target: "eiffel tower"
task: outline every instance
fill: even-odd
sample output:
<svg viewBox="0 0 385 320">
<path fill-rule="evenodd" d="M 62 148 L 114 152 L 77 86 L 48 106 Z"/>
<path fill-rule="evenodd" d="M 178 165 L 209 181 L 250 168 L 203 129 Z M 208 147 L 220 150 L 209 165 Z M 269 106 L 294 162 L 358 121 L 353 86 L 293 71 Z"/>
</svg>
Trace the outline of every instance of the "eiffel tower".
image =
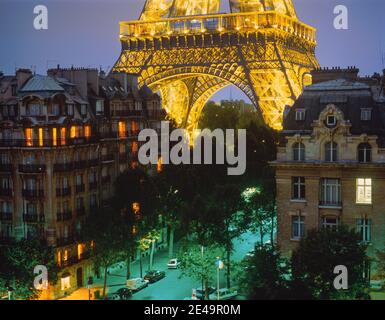
<svg viewBox="0 0 385 320">
<path fill-rule="evenodd" d="M 139 74 L 139 86 L 147 85 L 153 92 L 160 92 L 164 107 L 168 113 L 168 117 L 191 132 L 197 128 L 202 111 L 206 103 L 216 92 L 229 85 L 234 85 L 243 91 L 262 115 L 266 123 L 273 128 L 278 130 L 282 129 L 283 112 L 286 106 L 291 106 L 299 95 L 305 85 L 311 84 L 310 70 L 319 67 L 315 54 L 316 40 L 316 30 L 300 21 L 291 0 L 230 0 L 231 13 L 220 13 L 221 0 L 147 0 L 138 21 L 120 22 L 120 36 L 122 52 L 112 71 Z"/>
</svg>

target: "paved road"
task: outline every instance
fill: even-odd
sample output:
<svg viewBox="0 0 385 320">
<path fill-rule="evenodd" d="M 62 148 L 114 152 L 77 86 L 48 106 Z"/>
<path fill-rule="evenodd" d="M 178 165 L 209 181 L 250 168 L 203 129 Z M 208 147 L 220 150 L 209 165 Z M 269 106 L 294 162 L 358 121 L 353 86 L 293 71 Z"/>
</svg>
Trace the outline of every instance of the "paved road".
<svg viewBox="0 0 385 320">
<path fill-rule="evenodd" d="M 154 260 L 154 269 L 166 271 L 166 277 L 156 283 L 148 285 L 148 287 L 133 295 L 132 300 L 182 300 L 187 297 L 190 297 L 192 293 L 192 288 L 200 287 L 202 283 L 193 279 L 184 277 L 180 278 L 180 270 L 168 270 L 166 265 L 168 261 L 168 254 L 167 249 L 156 254 Z M 248 252 L 253 249 L 255 243 L 259 240 L 258 236 L 250 233 L 246 233 L 241 238 L 236 240 L 234 244 L 235 249 L 232 258 L 235 261 L 241 261 Z M 109 292 L 114 292 L 124 285 L 126 269 L 124 268 L 120 270 L 113 271 L 108 280 Z M 135 262 L 132 266 L 132 277 L 140 277 L 139 267 L 139 263 Z M 148 262 L 147 258 L 143 258 L 143 270 L 147 270 L 148 266 Z M 221 281 L 224 285 L 224 272 L 222 272 L 222 277 Z M 215 272 L 215 267 L 213 267 L 213 272 Z"/>
</svg>

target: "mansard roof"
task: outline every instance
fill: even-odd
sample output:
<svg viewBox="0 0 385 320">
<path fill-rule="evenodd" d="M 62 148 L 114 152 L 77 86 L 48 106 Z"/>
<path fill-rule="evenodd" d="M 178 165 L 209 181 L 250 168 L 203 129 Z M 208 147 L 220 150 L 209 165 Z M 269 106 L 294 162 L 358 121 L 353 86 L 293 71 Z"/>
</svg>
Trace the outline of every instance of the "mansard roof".
<svg viewBox="0 0 385 320">
<path fill-rule="evenodd" d="M 51 77 L 47 76 L 37 75 L 35 75 L 27 81 L 25 85 L 19 90 L 20 93 L 39 92 L 63 92 L 65 91 L 63 87 L 59 85 L 57 81 Z"/>
<path fill-rule="evenodd" d="M 314 121 L 318 120 L 321 112 L 329 105 L 332 104 L 342 111 L 345 119 L 350 121 L 351 125 L 350 132 L 355 135 L 365 134 L 372 135 L 378 135 L 380 139 L 385 138 L 385 103 L 379 101 L 374 99 L 369 85 L 355 81 L 351 81 L 344 79 L 338 79 L 319 83 L 306 87 L 291 109 L 287 113 L 283 123 L 284 129 L 282 135 L 291 135 L 301 133 L 311 133 L 313 129 L 312 125 Z M 371 121 L 361 121 L 361 109 L 370 108 L 372 111 Z M 296 121 L 296 111 L 303 108 L 306 112 L 304 121 Z"/>
</svg>

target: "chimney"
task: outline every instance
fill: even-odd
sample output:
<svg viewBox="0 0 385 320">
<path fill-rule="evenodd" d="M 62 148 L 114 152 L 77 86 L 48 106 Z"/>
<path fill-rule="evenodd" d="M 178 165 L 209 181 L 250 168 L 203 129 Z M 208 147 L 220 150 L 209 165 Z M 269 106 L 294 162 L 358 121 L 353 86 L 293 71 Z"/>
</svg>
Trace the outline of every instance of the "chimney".
<svg viewBox="0 0 385 320">
<path fill-rule="evenodd" d="M 28 80 L 32 77 L 32 71 L 28 69 L 19 69 L 16 71 L 17 87 L 18 89 L 22 88 L 22 87 L 26 82 Z"/>
</svg>

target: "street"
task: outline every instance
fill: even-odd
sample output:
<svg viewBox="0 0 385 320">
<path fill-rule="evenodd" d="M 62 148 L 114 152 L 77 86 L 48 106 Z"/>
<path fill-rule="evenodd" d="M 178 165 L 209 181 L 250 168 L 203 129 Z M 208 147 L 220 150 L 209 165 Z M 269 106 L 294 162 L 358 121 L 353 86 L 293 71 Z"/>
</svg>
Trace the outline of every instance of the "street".
<svg viewBox="0 0 385 320">
<path fill-rule="evenodd" d="M 181 273 L 180 269 L 172 270 L 167 269 L 168 257 L 168 249 L 165 249 L 155 254 L 154 263 L 154 269 L 160 270 L 166 272 L 166 277 L 163 279 L 134 294 L 131 299 L 134 300 L 182 300 L 192 295 L 192 288 L 196 288 L 201 286 L 200 282 L 193 279 L 184 277 L 180 278 Z M 246 233 L 234 242 L 234 251 L 232 257 L 234 261 L 238 262 L 242 260 L 248 252 L 254 248 L 254 244 L 259 240 L 259 236 L 251 233 Z M 113 293 L 125 285 L 126 267 L 125 268 L 111 272 L 108 278 L 108 292 Z M 131 271 L 131 278 L 140 277 L 139 262 L 137 261 L 132 264 Z M 148 258 L 143 258 L 143 274 L 148 267 Z M 225 271 L 221 271 L 221 282 L 225 287 L 225 278 L 224 280 Z M 216 272 L 215 266 L 213 264 L 213 272 Z M 100 284 L 102 283 L 102 279 L 96 283 Z M 215 287 L 215 283 L 211 284 Z M 177 245 L 175 249 L 177 250 Z"/>
</svg>

